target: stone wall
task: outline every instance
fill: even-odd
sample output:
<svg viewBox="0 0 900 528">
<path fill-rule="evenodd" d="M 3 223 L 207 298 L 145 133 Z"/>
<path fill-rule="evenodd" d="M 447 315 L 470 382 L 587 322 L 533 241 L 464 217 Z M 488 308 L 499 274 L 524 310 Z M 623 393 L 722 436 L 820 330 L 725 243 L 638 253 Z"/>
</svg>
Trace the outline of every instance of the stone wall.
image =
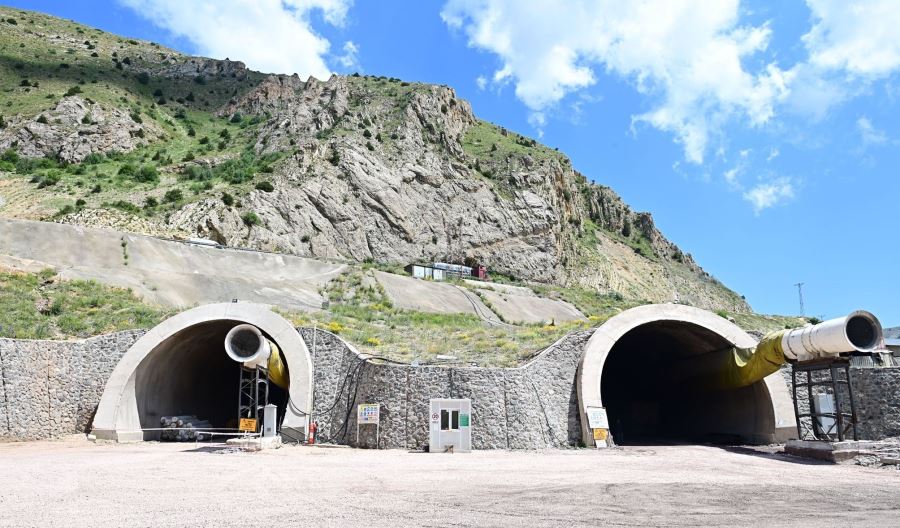
<svg viewBox="0 0 900 528">
<path fill-rule="evenodd" d="M 472 444 L 475 449 L 532 449 L 575 446 L 580 442 L 580 422 L 575 382 L 577 367 L 591 330 L 568 335 L 521 367 L 511 369 L 399 365 L 381 361 L 365 361 L 339 337 L 322 330 L 299 329 L 314 359 L 314 409 L 312 419 L 319 423 L 319 440 L 356 445 L 356 405 L 360 403 L 381 403 L 380 448 L 422 449 L 428 444 L 429 404 L 430 398 L 470 398 L 472 402 Z M 109 375 L 121 357 L 145 331 L 128 331 L 77 341 L 28 341 L 0 339 L 0 439 L 44 439 L 87 431 Z M 851 368 L 862 439 L 877 439 L 900 436 L 900 368 Z M 375 427 L 363 425 L 358 446 L 375 447 Z M 790 388 L 790 367 L 781 370 Z"/>
<path fill-rule="evenodd" d="M 900 367 L 879 367 L 873 368 L 851 367 L 850 374 L 854 392 L 857 413 L 859 438 L 865 440 L 879 440 L 892 437 L 900 437 Z M 797 403 L 801 414 L 809 412 L 807 398 L 802 393 Z M 792 387 L 791 366 L 786 366 L 781 370 L 790 391 Z M 813 395 L 827 392 L 824 387 L 818 386 L 813 388 Z M 813 381 L 822 381 L 827 379 L 827 375 L 818 374 L 813 376 Z M 812 423 L 809 418 L 801 419 L 808 430 Z M 848 393 L 841 390 L 841 396 L 844 402 L 848 402 Z M 850 412 L 848 403 L 845 412 Z"/>
<path fill-rule="evenodd" d="M 861 368 L 851 369 L 854 390 L 858 404 L 857 410 L 860 423 L 859 430 L 861 439 L 882 439 L 892 437 L 900 437 L 900 367 L 884 367 L 882 368 Z"/>
<path fill-rule="evenodd" d="M 523 366 L 511 369 L 400 365 L 363 360 L 338 337 L 322 330 L 300 329 L 313 357 L 315 386 L 313 420 L 319 423 L 319 440 L 368 447 L 376 447 L 374 426 L 362 426 L 358 445 L 356 441 L 356 405 L 360 403 L 381 403 L 380 448 L 422 449 L 428 444 L 429 402 L 430 398 L 470 398 L 472 402 L 472 445 L 474 449 L 531 449 L 576 446 L 581 436 L 575 380 L 578 363 L 591 331 L 578 332 L 565 337 Z"/>
<path fill-rule="evenodd" d="M 473 447 L 477 449 L 499 448 L 526 449 L 577 445 L 581 437 L 574 377 L 589 331 L 569 335 L 520 368 L 500 369 L 400 365 L 362 360 L 359 355 L 340 339 L 326 331 L 300 330 L 314 359 L 314 418 L 320 425 L 320 439 L 355 446 L 357 403 L 382 403 L 380 447 L 419 449 L 428 444 L 429 398 L 472 398 Z M 24 440 L 43 439 L 87 432 L 109 375 L 122 356 L 145 331 L 128 331 L 77 341 L 32 341 L 0 339 L 0 438 Z M 363 426 L 359 446 L 375 447 L 375 432 L 372 426 Z"/>
<path fill-rule="evenodd" d="M 0 438 L 25 440 L 50 438 L 87 431 L 109 376 L 121 357 L 145 331 L 126 331 L 78 341 L 35 341 L 0 339 Z"/>
</svg>

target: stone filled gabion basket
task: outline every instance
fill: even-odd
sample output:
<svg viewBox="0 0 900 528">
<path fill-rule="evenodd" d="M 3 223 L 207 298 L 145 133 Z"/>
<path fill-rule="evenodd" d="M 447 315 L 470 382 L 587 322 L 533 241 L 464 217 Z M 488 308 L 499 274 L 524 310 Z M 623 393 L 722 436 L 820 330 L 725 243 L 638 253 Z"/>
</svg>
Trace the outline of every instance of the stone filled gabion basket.
<svg viewBox="0 0 900 528">
<path fill-rule="evenodd" d="M 211 429 L 212 424 L 209 422 L 190 415 L 182 416 L 163 416 L 160 420 L 160 424 L 163 430 L 160 436 L 160 441 L 167 441 L 182 442 L 209 439 L 211 435 L 200 431 Z"/>
</svg>

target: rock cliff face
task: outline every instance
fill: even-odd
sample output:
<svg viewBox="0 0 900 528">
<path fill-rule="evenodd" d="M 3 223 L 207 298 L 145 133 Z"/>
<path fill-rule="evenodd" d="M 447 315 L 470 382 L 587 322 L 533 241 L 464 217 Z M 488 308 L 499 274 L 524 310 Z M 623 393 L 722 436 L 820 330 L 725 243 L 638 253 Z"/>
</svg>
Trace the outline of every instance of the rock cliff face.
<svg viewBox="0 0 900 528">
<path fill-rule="evenodd" d="M 105 106 L 73 95 L 63 97 L 52 110 L 27 119 L 12 118 L 5 128 L 0 131 L 0 151 L 13 148 L 22 156 L 33 158 L 47 157 L 57 159 L 66 163 L 79 163 L 91 154 L 103 154 L 113 152 L 129 152 L 140 146 L 164 139 L 165 135 L 159 126 L 152 122 L 139 124 L 125 109 Z"/>
<path fill-rule="evenodd" d="M 660 302 L 676 300 L 706 308 L 742 312 L 750 309 L 742 299 L 707 274 L 657 230 L 650 214 L 633 212 L 613 191 L 576 172 L 567 157 L 526 137 L 478 119 L 452 88 L 370 76 L 334 76 L 326 81 L 288 76 L 264 76 L 235 61 L 188 57 L 155 44 L 125 39 L 35 13 L 1 8 L 0 103 L 0 151 L 13 150 L 0 164 L 1 214 L 35 218 L 35 210 L 60 221 L 99 226 L 115 215 L 118 225 L 134 225 L 140 231 L 211 238 L 225 244 L 318 257 L 400 263 L 437 260 L 488 265 L 490 271 L 524 280 L 587 288 L 632 299 Z M 160 175 L 133 182 L 128 175 L 146 164 L 158 168 Z M 15 163 L 15 157 L 55 159 L 52 169 Z M 21 18 L 22 24 L 7 24 L 9 18 Z M 55 215 L 41 203 L 60 209 Z M 63 53 L 69 63 L 57 64 Z"/>
<path fill-rule="evenodd" d="M 679 300 L 703 307 L 742 311 L 748 308 L 741 299 L 712 279 L 657 230 L 649 213 L 635 213 L 610 189 L 590 183 L 572 168 L 567 158 L 522 136 L 476 119 L 469 105 L 447 87 L 404 83 L 394 79 L 334 76 L 326 82 L 274 76 L 218 110 L 225 118 L 236 114 L 269 116 L 260 130 L 255 147 L 259 153 L 290 152 L 272 175 L 275 191 L 253 191 L 242 200 L 243 209 L 227 206 L 214 197 L 189 204 L 168 219 L 173 225 L 225 244 L 266 248 L 308 256 L 403 263 L 438 260 L 484 263 L 493 271 L 527 280 L 590 287 L 602 292 L 655 301 Z M 247 228 L 241 216 L 247 208 L 259 216 L 262 224 Z"/>
</svg>

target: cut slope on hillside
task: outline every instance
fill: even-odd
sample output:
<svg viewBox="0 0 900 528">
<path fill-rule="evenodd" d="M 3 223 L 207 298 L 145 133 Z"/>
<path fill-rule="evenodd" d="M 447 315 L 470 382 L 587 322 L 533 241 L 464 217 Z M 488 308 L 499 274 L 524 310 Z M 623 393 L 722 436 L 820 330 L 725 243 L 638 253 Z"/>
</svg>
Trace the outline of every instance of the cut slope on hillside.
<svg viewBox="0 0 900 528">
<path fill-rule="evenodd" d="M 700 307 L 742 313 L 750 311 L 744 300 L 710 276 L 657 230 L 649 213 L 634 213 L 611 189 L 591 183 L 573 168 L 567 157 L 526 137 L 478 119 L 451 88 L 382 77 L 335 76 L 326 81 L 259 74 L 237 62 L 188 57 L 155 44 L 127 39 L 37 13 L 1 8 L 0 35 L 0 151 L 0 215 L 59 221 L 176 236 L 202 236 L 226 244 L 308 256 L 400 264 L 438 260 L 485 263 L 494 273 L 532 282 L 584 289 L 637 301 L 663 302 L 675 300 Z"/>
</svg>

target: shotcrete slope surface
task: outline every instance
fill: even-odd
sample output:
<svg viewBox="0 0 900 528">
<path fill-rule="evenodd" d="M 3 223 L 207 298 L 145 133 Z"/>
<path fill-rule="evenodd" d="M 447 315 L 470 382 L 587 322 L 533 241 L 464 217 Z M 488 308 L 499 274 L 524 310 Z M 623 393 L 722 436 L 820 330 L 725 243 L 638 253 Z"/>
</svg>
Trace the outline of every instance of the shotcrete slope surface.
<svg viewBox="0 0 900 528">
<path fill-rule="evenodd" d="M 317 291 L 332 278 L 343 272 L 347 265 L 284 255 L 208 247 L 107 230 L 53 223 L 0 219 L 0 254 L 5 255 L 4 264 L 26 270 L 47 267 L 55 267 L 64 279 L 90 279 L 116 286 L 131 288 L 148 302 L 167 306 L 180 307 L 237 299 L 301 310 L 319 309 L 324 299 Z"/>
</svg>

